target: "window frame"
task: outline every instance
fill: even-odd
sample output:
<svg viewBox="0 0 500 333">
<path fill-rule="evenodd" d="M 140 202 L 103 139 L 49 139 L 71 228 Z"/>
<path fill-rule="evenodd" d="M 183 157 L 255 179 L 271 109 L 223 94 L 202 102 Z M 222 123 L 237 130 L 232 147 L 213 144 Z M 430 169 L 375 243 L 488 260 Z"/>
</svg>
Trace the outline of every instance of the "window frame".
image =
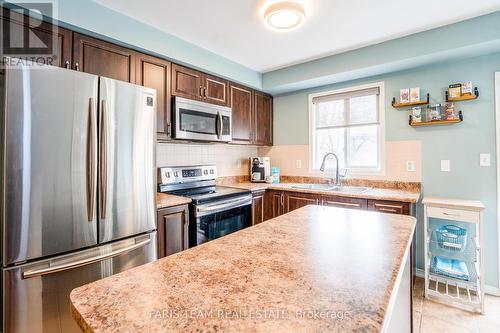
<svg viewBox="0 0 500 333">
<path fill-rule="evenodd" d="M 378 108 L 379 128 L 379 136 L 378 155 L 379 159 L 377 168 L 367 167 L 347 168 L 349 174 L 354 175 L 381 176 L 385 175 L 386 168 L 385 157 L 385 85 L 383 81 L 373 83 L 320 92 L 309 94 L 309 141 L 308 145 L 309 151 L 309 174 L 324 175 L 333 169 L 327 169 L 323 172 L 319 170 L 319 167 L 315 169 L 314 165 L 316 121 L 315 117 L 316 113 L 315 106 L 313 102 L 314 98 L 336 94 L 344 94 L 361 90 L 373 88 L 378 88 L 379 90 Z M 342 128 L 346 128 L 349 126 L 341 127 Z"/>
</svg>

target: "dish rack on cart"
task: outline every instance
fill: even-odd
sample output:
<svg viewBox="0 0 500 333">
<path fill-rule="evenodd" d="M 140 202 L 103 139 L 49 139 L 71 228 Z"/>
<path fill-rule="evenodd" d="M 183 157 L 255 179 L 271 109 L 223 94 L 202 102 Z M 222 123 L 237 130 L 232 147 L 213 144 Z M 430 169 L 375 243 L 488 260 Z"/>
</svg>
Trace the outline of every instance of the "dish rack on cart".
<svg viewBox="0 0 500 333">
<path fill-rule="evenodd" d="M 484 205 L 479 201 L 460 200 L 443 198 L 425 197 L 422 202 L 424 206 L 425 274 L 425 297 L 437 301 L 471 311 L 484 313 L 483 221 Z"/>
</svg>

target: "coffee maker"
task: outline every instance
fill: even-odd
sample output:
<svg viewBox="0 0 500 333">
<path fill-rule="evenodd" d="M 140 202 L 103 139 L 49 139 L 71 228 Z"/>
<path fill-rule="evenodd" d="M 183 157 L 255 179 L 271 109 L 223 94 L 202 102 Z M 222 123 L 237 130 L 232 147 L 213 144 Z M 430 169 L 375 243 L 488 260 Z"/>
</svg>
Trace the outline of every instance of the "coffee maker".
<svg viewBox="0 0 500 333">
<path fill-rule="evenodd" d="M 250 157 L 250 178 L 251 182 L 265 182 L 269 179 L 271 170 L 270 165 L 270 157 Z"/>
</svg>

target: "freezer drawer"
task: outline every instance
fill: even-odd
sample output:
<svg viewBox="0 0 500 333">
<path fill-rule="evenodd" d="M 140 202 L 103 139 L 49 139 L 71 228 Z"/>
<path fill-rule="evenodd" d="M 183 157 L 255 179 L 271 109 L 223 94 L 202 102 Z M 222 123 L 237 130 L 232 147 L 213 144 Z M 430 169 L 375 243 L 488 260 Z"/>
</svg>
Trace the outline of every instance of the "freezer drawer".
<svg viewBox="0 0 500 333">
<path fill-rule="evenodd" d="M 43 332 L 47 333 L 60 332 L 81 332 L 70 312 L 69 295 L 74 288 L 146 263 L 156 260 L 156 232 L 147 234 L 103 245 L 92 249 L 7 269 L 3 269 L 3 292 L 4 296 L 3 319 L 3 333 Z"/>
</svg>

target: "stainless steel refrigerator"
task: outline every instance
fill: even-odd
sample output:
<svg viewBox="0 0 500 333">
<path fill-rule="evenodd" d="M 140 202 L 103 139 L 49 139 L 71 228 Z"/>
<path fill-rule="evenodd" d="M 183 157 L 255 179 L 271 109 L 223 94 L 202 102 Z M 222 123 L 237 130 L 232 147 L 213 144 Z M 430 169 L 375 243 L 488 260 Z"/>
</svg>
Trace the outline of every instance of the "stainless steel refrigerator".
<svg viewBox="0 0 500 333">
<path fill-rule="evenodd" d="M 1 195 L 3 332 L 80 332 L 70 313 L 69 293 L 74 288 L 156 259 L 155 186 L 155 91 L 136 85 L 62 68 L 29 64 L 19 64 L 6 69 L 2 82 L 2 191 Z"/>
</svg>

